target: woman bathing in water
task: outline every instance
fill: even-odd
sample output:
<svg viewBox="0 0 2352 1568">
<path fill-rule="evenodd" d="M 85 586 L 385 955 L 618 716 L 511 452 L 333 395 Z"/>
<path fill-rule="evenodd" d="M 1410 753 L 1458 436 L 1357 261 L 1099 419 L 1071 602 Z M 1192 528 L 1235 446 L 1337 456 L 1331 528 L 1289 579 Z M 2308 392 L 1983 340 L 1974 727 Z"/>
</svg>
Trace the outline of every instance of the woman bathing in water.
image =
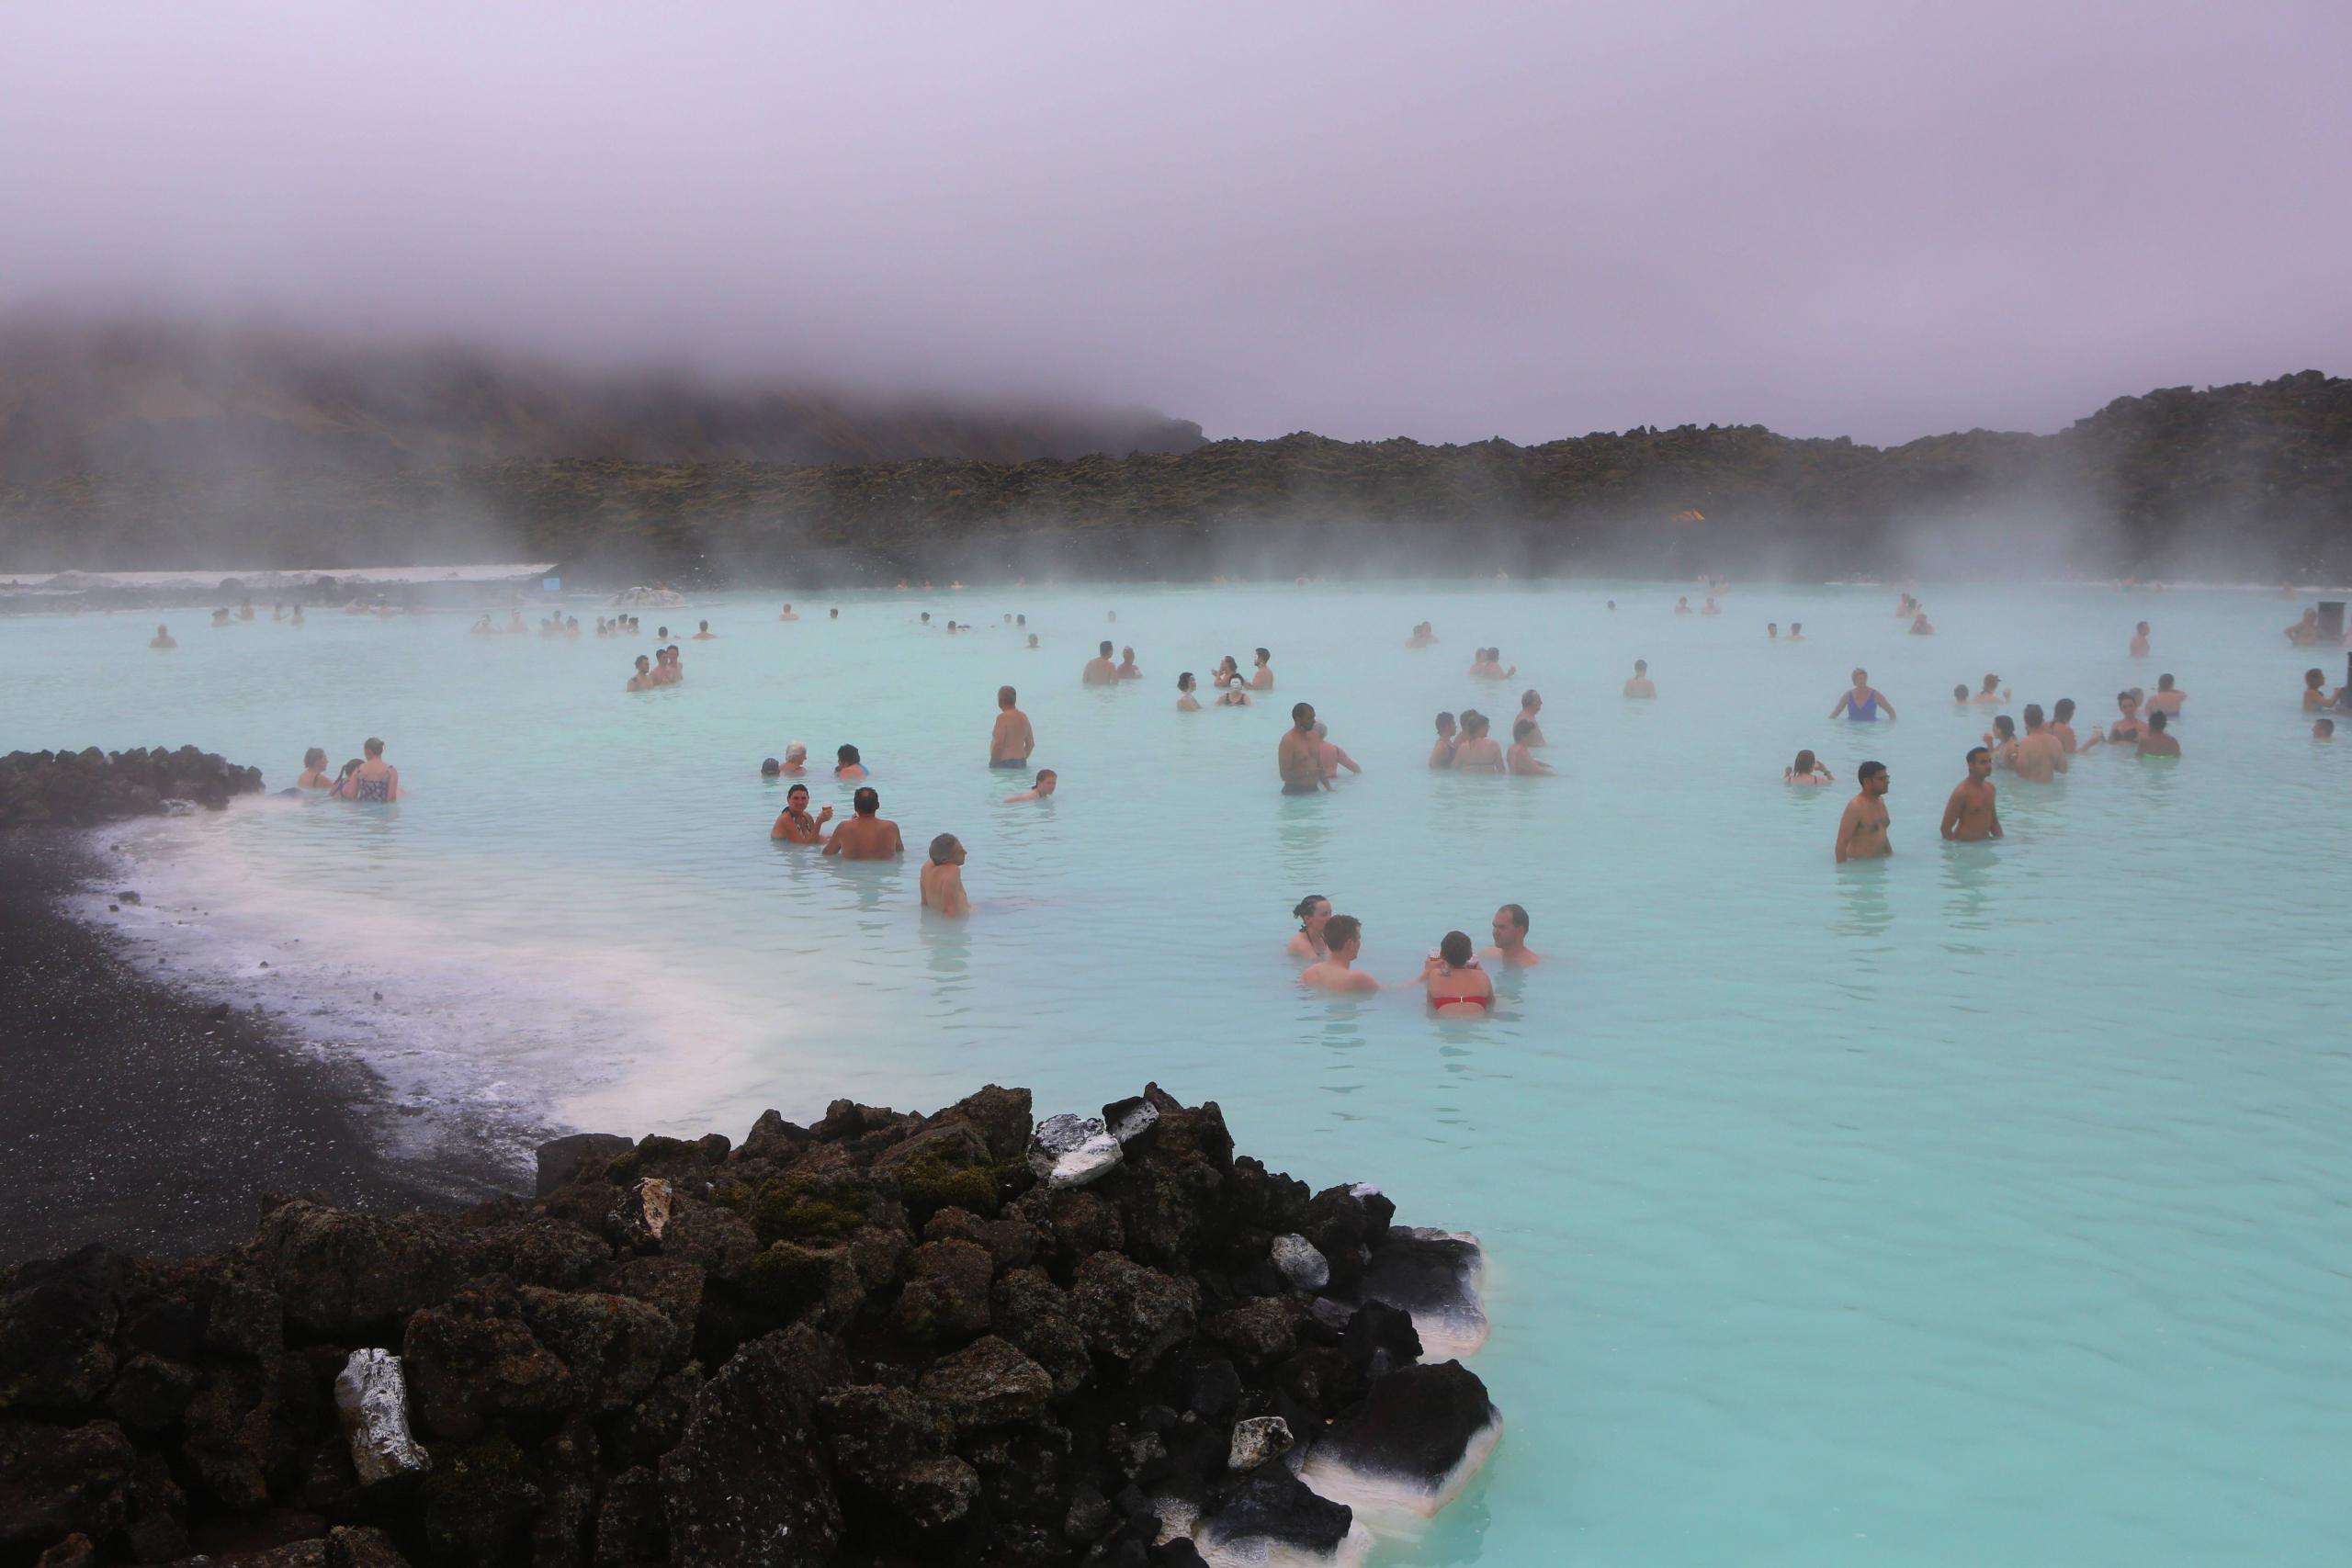
<svg viewBox="0 0 2352 1568">
<path fill-rule="evenodd" d="M 297 782 L 297 786 L 303 789 L 331 789 L 335 782 L 326 772 L 327 753 L 321 748 L 313 747 L 305 751 L 303 761 L 303 770 Z"/>
<path fill-rule="evenodd" d="M 1453 765 L 1458 744 L 1457 726 L 1454 713 L 1442 710 L 1435 717 L 1436 740 L 1429 759 L 1429 767 L 1432 770 L 1448 770 Z"/>
<path fill-rule="evenodd" d="M 2301 695 L 2301 707 L 2306 713 L 2337 706 L 2341 693 L 2330 693 L 2325 690 L 2325 675 L 2322 670 L 2314 668 L 2306 671 L 2304 675 L 2305 688 Z"/>
<path fill-rule="evenodd" d="M 1883 707 L 1886 718 L 1891 721 L 1897 717 L 1891 703 L 1870 683 L 1866 670 L 1857 668 L 1851 671 L 1852 686 L 1840 696 L 1828 716 L 1834 720 L 1841 716 L 1856 722 L 1874 722 Z"/>
<path fill-rule="evenodd" d="M 1792 766 L 1784 771 L 1784 784 L 1794 785 L 1813 785 L 1834 782 L 1834 774 L 1818 761 L 1814 751 L 1808 749 L 1797 752 Z"/>
<path fill-rule="evenodd" d="M 353 778 L 363 764 L 363 760 L 356 758 L 347 761 L 340 770 L 338 777 L 329 791 L 330 797 L 347 800 L 355 798 Z"/>
<path fill-rule="evenodd" d="M 1501 745 L 1489 736 L 1490 722 L 1487 716 L 1474 709 L 1466 709 L 1460 715 L 1460 738 L 1455 748 L 1453 771 L 1500 773 L 1506 771 L 1507 762 Z"/>
<path fill-rule="evenodd" d="M 870 775 L 863 764 L 859 750 L 854 744 L 843 743 L 837 750 L 836 777 L 844 780 L 863 780 Z"/>
<path fill-rule="evenodd" d="M 1329 956 L 1324 939 L 1325 927 L 1332 915 L 1332 905 L 1329 898 L 1319 895 L 1309 895 L 1294 907 L 1293 916 L 1300 922 L 1300 930 L 1291 937 L 1285 948 L 1286 954 L 1294 958 L 1317 963 Z"/>
<path fill-rule="evenodd" d="M 2015 721 L 2009 715 L 1998 715 L 1992 720 L 1993 728 L 1983 735 L 1983 740 L 1991 750 L 1996 765 L 2014 770 L 2019 743 L 2016 731 Z"/>
<path fill-rule="evenodd" d="M 2090 739 L 2081 743 L 2080 750 L 2086 751 L 2103 744 L 2135 745 L 2145 727 L 2140 714 L 2141 694 L 2136 688 L 2117 693 L 2119 716 L 2103 732 L 2095 727 Z"/>
<path fill-rule="evenodd" d="M 833 817 L 833 807 L 829 804 L 813 815 L 808 811 L 809 794 L 806 784 L 796 784 L 787 791 L 787 804 L 772 827 L 770 839 L 806 845 L 821 843 L 823 825 Z"/>
<path fill-rule="evenodd" d="M 1217 701 L 1217 705 L 1238 706 L 1250 705 L 1250 699 L 1245 680 L 1237 672 L 1230 677 Z"/>
<path fill-rule="evenodd" d="M 1477 964 L 1470 937 L 1457 930 L 1446 932 L 1438 949 L 1427 959 L 1420 977 L 1430 1009 L 1438 1018 L 1482 1018 L 1490 1012 L 1494 999 L 1493 979 Z"/>
<path fill-rule="evenodd" d="M 1181 673 L 1177 680 L 1177 688 L 1180 694 L 1176 706 L 1179 711 L 1193 712 L 1199 711 L 1202 705 L 1194 694 L 1196 683 L 1194 675 L 1189 671 Z"/>
<path fill-rule="evenodd" d="M 2064 753 L 2071 755 L 2079 750 L 2079 742 L 2071 723 L 2076 706 L 2072 698 L 2060 698 L 2053 706 L 2049 728 L 2060 741 Z"/>
</svg>

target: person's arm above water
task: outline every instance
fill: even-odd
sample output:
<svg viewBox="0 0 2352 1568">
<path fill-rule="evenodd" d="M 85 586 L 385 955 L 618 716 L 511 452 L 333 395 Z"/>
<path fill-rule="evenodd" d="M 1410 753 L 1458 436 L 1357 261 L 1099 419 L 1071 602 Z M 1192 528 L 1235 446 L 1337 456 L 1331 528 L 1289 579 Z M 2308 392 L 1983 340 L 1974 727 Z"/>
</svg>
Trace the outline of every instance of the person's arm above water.
<svg viewBox="0 0 2352 1568">
<path fill-rule="evenodd" d="M 1875 700 L 1879 707 L 1883 709 L 1887 719 L 1894 720 L 1898 716 L 1892 704 L 1883 694 L 1872 688 L 1871 694 Z"/>
<path fill-rule="evenodd" d="M 1850 707 L 1853 698 L 1853 693 L 1849 690 L 1842 694 L 1827 716 L 1833 720 L 1840 716 Z M 1630 694 L 1632 684 L 1629 681 L 1628 689 Z"/>
<path fill-rule="evenodd" d="M 842 846 L 840 841 L 842 829 L 837 829 L 833 833 L 823 840 L 821 853 L 825 855 L 835 855 L 842 852 Z"/>
<path fill-rule="evenodd" d="M 1955 839 L 1956 829 L 1963 810 L 1963 785 L 1955 788 L 1948 799 L 1939 828 L 1939 833 L 1942 840 L 1951 840 Z"/>
<path fill-rule="evenodd" d="M 1835 843 L 1834 855 L 1837 863 L 1843 863 L 1849 861 L 1860 814 L 1861 801 L 1858 796 L 1846 808 L 1839 824 Z"/>
</svg>

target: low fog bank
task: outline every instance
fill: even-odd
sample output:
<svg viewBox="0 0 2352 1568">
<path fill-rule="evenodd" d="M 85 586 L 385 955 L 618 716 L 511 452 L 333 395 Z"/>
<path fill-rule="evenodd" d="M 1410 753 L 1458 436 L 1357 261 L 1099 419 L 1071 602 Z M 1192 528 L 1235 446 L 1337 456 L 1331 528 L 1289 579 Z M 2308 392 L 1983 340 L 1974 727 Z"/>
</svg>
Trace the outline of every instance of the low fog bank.
<svg viewBox="0 0 2352 1568">
<path fill-rule="evenodd" d="M 1973 431 L 1883 447 L 1782 437 L 1758 426 L 1634 427 L 1530 446 L 1336 442 L 1310 434 L 1203 444 L 1187 425 L 1160 449 L 1041 451 L 1082 427 L 976 410 L 927 427 L 914 413 L 659 393 L 638 382 L 638 403 L 458 357 L 411 377 L 351 387 L 318 371 L 266 375 L 114 374 L 49 402 L 0 381 L 0 570 L 361 567 L 545 559 L 581 587 L 662 580 L 695 586 L 847 586 L 910 581 L 1145 580 L 1727 574 L 1747 579 L 2161 577 L 2273 581 L 2352 575 L 2352 380 L 2306 371 L 2271 382 L 2123 397 L 2054 435 Z M 760 437 L 921 449 L 899 460 L 812 461 L 743 455 Z M 39 434 L 95 405 L 117 417 L 83 421 L 78 448 Z M 686 457 L 646 459 L 654 432 Z"/>
</svg>

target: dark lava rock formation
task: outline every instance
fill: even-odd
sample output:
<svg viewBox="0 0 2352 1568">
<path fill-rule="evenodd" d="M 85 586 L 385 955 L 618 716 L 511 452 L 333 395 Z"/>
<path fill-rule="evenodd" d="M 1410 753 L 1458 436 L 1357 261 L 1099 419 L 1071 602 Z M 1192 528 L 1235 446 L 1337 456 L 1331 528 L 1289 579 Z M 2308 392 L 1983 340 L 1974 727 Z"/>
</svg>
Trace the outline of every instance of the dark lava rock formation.
<svg viewBox="0 0 2352 1568">
<path fill-rule="evenodd" d="M 220 756 L 185 745 L 176 750 L 139 749 L 108 754 L 94 747 L 76 752 L 14 752 L 0 760 L 0 831 L 21 825 L 91 826 L 129 818 L 181 809 L 225 807 L 232 795 L 259 792 L 263 780 L 257 769 L 232 764 Z"/>
<path fill-rule="evenodd" d="M 1369 1188 L 1309 1189 L 1235 1152 L 1216 1105 L 1186 1108 L 1154 1086 L 1080 1130 L 1117 1144 L 1073 1164 L 1067 1134 L 1035 1141 L 1028 1091 L 990 1087 L 930 1117 L 836 1101 L 813 1128 L 764 1113 L 745 1139 L 566 1140 L 542 1165 L 542 1194 L 450 1215 L 356 1215 L 311 1199 L 273 1200 L 252 1242 L 198 1263 L 159 1265 L 96 1248 L 0 1271 L 0 1563 L 209 1562 L 258 1564 L 749 1565 L 834 1563 L 1177 1564 L 1199 1562 L 1194 1546 L 1329 1551 L 1351 1532 L 1351 1510 L 1298 1479 L 1319 1443 L 1341 1443 L 1351 1470 L 1408 1481 L 1446 1472 L 1497 1419 L 1481 1383 L 1455 1362 L 1425 1365 L 1411 1315 L 1373 1292 L 1385 1251 L 1427 1245 Z M 1361 1304 L 1291 1281 L 1318 1272 Z"/>
</svg>

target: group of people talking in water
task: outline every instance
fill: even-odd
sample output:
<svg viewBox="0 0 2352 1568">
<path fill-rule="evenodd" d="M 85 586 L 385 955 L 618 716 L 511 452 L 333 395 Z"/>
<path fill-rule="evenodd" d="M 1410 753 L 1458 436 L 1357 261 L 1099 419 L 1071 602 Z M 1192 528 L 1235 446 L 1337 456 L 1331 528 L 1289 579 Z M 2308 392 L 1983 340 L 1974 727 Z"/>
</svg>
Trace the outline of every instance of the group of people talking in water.
<svg viewBox="0 0 2352 1568">
<path fill-rule="evenodd" d="M 1525 944 L 1531 920 L 1525 908 L 1515 902 L 1498 908 L 1491 920 L 1492 945 L 1476 953 L 1473 939 L 1460 930 L 1449 931 L 1426 956 L 1419 973 L 1407 979 L 1388 984 L 1355 966 L 1363 952 L 1363 924 L 1358 917 L 1334 913 L 1330 898 L 1317 893 L 1299 900 L 1292 913 L 1300 925 L 1284 950 L 1293 958 L 1306 963 L 1298 979 L 1306 987 L 1335 993 L 1361 993 L 1406 988 L 1421 988 L 1432 1013 L 1442 1018 L 1480 1018 L 1492 1014 L 1497 993 L 1488 964 L 1499 968 L 1525 968 L 1541 963 L 1540 956 Z"/>
</svg>

